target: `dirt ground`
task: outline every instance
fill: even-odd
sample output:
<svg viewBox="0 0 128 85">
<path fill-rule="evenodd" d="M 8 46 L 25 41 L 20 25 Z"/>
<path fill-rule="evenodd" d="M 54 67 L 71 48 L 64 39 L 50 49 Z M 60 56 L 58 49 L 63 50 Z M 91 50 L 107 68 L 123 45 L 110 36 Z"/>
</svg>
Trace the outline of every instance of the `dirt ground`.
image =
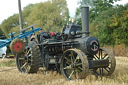
<svg viewBox="0 0 128 85">
<path fill-rule="evenodd" d="M 0 85 L 128 85 L 128 57 L 116 57 L 116 62 L 117 62 L 115 71 L 114 72 L 111 76 L 107 77 L 103 77 L 103 78 L 100 77 L 96 78 L 95 76 L 91 74 L 84 79 L 75 81 L 76 80 L 72 81 L 68 81 L 62 76 L 64 75 L 58 74 L 60 73 L 50 71 L 45 74 L 47 75 L 43 75 L 40 69 L 37 74 L 25 74 L 21 73 L 18 71 L 16 66 L 12 64 L 13 65 L 4 65 L 4 63 L 11 62 L 9 61 L 14 62 L 14 59 L 6 59 L 2 61 L 0 58 Z"/>
</svg>

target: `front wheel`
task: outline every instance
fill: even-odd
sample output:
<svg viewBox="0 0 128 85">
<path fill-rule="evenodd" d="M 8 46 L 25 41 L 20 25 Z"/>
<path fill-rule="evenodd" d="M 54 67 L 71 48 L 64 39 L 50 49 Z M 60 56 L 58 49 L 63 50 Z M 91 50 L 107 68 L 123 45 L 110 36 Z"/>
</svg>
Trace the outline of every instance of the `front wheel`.
<svg viewBox="0 0 128 85">
<path fill-rule="evenodd" d="M 37 45 L 33 45 L 33 46 L 24 50 L 23 52 L 16 55 L 16 59 L 17 67 L 20 72 L 27 73 L 36 73 L 38 71 L 41 60 L 41 55 L 39 47 Z M 32 42 L 30 43 L 34 43 L 36 42 Z"/>
<path fill-rule="evenodd" d="M 61 59 L 61 67 L 60 65 L 61 69 L 61 72 L 65 77 L 67 80 L 71 80 L 82 79 L 86 77 L 89 71 L 89 66 L 87 57 L 81 50 L 75 49 L 70 49 L 65 52 L 64 53 Z"/>
<path fill-rule="evenodd" d="M 116 60 L 114 56 L 113 52 L 110 51 L 104 48 L 100 48 L 97 54 L 95 56 L 94 54 L 94 59 L 92 60 L 96 60 L 107 59 L 109 60 L 109 65 L 107 67 L 103 67 L 95 68 L 93 69 L 93 73 L 96 75 L 106 76 L 110 76 L 114 71 L 116 66 Z"/>
</svg>

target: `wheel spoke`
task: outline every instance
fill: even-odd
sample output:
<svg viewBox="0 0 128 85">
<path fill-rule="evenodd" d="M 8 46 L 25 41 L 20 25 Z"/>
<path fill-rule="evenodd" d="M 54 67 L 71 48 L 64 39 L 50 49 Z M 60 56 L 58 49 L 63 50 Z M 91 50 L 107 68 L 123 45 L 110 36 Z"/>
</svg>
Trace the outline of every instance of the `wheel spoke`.
<svg viewBox="0 0 128 85">
<path fill-rule="evenodd" d="M 96 60 L 97 60 L 95 57 L 93 58 Z"/>
<path fill-rule="evenodd" d="M 68 67 L 64 67 L 64 69 L 71 69 L 71 66 L 66 66 Z"/>
<path fill-rule="evenodd" d="M 68 57 L 63 57 L 69 62 L 70 62 L 72 61 L 67 58 Z"/>
<path fill-rule="evenodd" d="M 106 55 L 101 59 L 105 59 L 106 58 L 108 54 L 104 54 Z"/>
<path fill-rule="evenodd" d="M 96 71 L 98 70 L 94 70 L 94 74 L 95 72 L 97 75 L 101 75 Z"/>
<path fill-rule="evenodd" d="M 80 64 L 76 64 L 76 66 L 82 65 L 82 63 L 78 63 Z"/>
<path fill-rule="evenodd" d="M 25 67 L 27 64 L 27 62 L 21 67 L 21 68 Z"/>
<path fill-rule="evenodd" d="M 106 67 L 109 69 L 110 71 L 110 67 Z"/>
<path fill-rule="evenodd" d="M 83 69 L 81 67 L 77 67 L 82 71 Z"/>
<path fill-rule="evenodd" d="M 104 68 L 101 68 L 102 76 L 104 74 L 103 69 Z"/>
<path fill-rule="evenodd" d="M 74 69 L 69 76 L 70 79 L 73 74 L 74 72 Z"/>
<path fill-rule="evenodd" d="M 73 60 L 71 56 L 71 61 L 73 64 Z"/>
<path fill-rule="evenodd" d="M 99 67 L 100 75 L 102 74 L 101 69 L 101 67 L 100 69 Z"/>
<path fill-rule="evenodd" d="M 26 72 L 25 70 L 26 74 L 28 71 L 28 63 L 25 68 L 26 68 Z"/>
<path fill-rule="evenodd" d="M 83 72 L 77 68 L 76 67 L 76 71 L 80 73 L 81 72 Z"/>
<path fill-rule="evenodd" d="M 79 58 L 76 63 L 76 64 L 80 62 L 80 56 Z"/>
<path fill-rule="evenodd" d="M 66 61 L 66 64 L 70 65 L 72 64 Z"/>
<path fill-rule="evenodd" d="M 101 52 L 101 58 L 99 59 L 102 59 L 102 49 Z"/>
<path fill-rule="evenodd" d="M 96 55 L 93 57 L 96 57 L 98 59 L 100 58 Z"/>
<path fill-rule="evenodd" d="M 20 58 L 18 59 L 23 61 L 24 59 L 25 58 Z"/>
<path fill-rule="evenodd" d="M 73 58 L 73 63 L 75 59 L 73 52 L 71 52 L 71 54 Z"/>
<path fill-rule="evenodd" d="M 76 73 L 76 78 L 79 79 L 78 72 L 77 70 Z"/>
<path fill-rule="evenodd" d="M 100 51 L 102 50 L 99 50 L 99 60 L 100 58 Z"/>
<path fill-rule="evenodd" d="M 109 71 L 107 68 L 104 68 L 108 73 Z"/>
<path fill-rule="evenodd" d="M 28 63 L 26 66 L 26 71 L 27 73 L 30 69 L 30 65 Z"/>
<path fill-rule="evenodd" d="M 103 68 L 98 68 L 99 70 L 99 74 L 98 72 L 96 73 L 102 76 L 104 72 L 103 73 Z"/>
<path fill-rule="evenodd" d="M 31 57 L 32 55 L 33 54 L 29 54 L 28 57 Z"/>
<path fill-rule="evenodd" d="M 77 55 L 76 59 L 75 59 L 74 63 L 77 63 L 75 62 L 81 58 Z"/>
<path fill-rule="evenodd" d="M 31 53 L 30 48 L 27 53 L 27 56 L 30 52 L 31 55 L 30 51 Z"/>
<path fill-rule="evenodd" d="M 109 59 L 109 58 L 110 57 L 106 58 Z"/>
<path fill-rule="evenodd" d="M 30 50 L 29 48 L 29 50 L 25 52 L 25 56 L 29 56 L 30 53 L 31 55 Z"/>
</svg>

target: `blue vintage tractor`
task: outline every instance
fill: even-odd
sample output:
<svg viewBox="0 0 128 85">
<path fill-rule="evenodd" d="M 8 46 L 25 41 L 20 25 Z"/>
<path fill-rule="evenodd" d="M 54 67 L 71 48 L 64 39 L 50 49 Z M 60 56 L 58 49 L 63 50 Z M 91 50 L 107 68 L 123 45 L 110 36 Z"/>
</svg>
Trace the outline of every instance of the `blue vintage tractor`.
<svg viewBox="0 0 128 85">
<path fill-rule="evenodd" d="M 9 34 L 10 36 L 10 38 L 4 40 L 0 40 L 0 48 L 2 48 L 6 46 L 9 47 L 10 46 L 11 51 L 16 54 L 16 53 L 20 53 L 21 52 L 28 47 L 29 39 L 28 37 L 34 33 L 39 31 L 40 30 L 42 29 L 40 28 L 35 28 L 34 30 L 34 25 L 32 25 L 28 27 L 23 29 L 19 32 L 18 32 L 18 35 L 16 35 L 17 33 L 13 33 L 15 32 Z M 32 30 L 28 31 L 25 30 L 29 30 L 27 29 L 32 28 Z"/>
</svg>

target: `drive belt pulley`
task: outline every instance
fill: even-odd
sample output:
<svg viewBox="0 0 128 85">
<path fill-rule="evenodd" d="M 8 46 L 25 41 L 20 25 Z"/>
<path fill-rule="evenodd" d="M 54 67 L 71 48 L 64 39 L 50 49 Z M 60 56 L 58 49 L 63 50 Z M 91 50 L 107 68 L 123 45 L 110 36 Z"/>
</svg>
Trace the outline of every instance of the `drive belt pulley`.
<svg viewBox="0 0 128 85">
<path fill-rule="evenodd" d="M 24 52 L 22 51 L 26 48 L 25 47 L 23 40 L 19 39 L 16 39 L 12 41 L 10 45 L 10 48 L 11 50 L 14 54 Z"/>
</svg>

